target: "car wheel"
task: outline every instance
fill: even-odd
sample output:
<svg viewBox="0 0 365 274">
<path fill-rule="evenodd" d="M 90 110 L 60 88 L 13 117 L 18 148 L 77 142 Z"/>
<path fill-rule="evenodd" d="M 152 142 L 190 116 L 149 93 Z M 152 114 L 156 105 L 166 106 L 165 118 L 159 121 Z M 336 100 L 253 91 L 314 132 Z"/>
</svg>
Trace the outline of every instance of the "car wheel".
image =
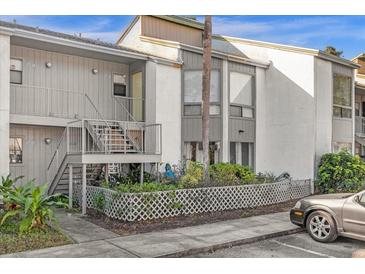
<svg viewBox="0 0 365 274">
<path fill-rule="evenodd" d="M 320 242 L 325 242 L 325 243 L 334 241 L 337 237 L 337 228 L 335 223 L 331 215 L 326 212 L 322 211 L 315 211 L 310 214 L 307 219 L 306 223 L 306 227 L 308 232 L 313 239 Z"/>
</svg>

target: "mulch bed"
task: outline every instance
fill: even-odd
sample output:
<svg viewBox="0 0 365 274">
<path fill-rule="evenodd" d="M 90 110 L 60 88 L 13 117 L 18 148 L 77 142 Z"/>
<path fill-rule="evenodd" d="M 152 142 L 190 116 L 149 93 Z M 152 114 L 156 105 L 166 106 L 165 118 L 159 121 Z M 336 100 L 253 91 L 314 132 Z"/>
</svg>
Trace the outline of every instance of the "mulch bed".
<svg viewBox="0 0 365 274">
<path fill-rule="evenodd" d="M 59 231 L 47 226 L 42 229 L 35 229 L 28 233 L 23 234 L 19 234 L 18 229 L 18 223 L 14 222 L 7 222 L 0 227 L 0 255 L 3 254 L 32 250 L 63 245 L 73 243 L 69 238 Z"/>
<path fill-rule="evenodd" d="M 112 219 L 94 210 L 88 209 L 87 214 L 84 218 L 89 221 L 97 225 L 123 236 L 149 232 L 176 228 L 211 223 L 234 219 L 244 218 L 254 216 L 287 211 L 291 209 L 298 200 L 292 200 L 290 201 L 268 206 L 259 207 L 250 209 L 243 209 L 219 212 L 215 212 L 202 214 L 198 214 L 186 216 L 180 216 L 156 220 L 133 222 L 125 222 Z"/>
</svg>

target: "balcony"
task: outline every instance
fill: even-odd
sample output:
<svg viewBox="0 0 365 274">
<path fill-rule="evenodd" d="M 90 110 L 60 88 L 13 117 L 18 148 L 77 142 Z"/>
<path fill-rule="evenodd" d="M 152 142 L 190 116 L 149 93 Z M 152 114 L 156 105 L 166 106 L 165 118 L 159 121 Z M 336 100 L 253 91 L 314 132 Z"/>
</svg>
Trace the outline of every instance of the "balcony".
<svg viewBox="0 0 365 274">
<path fill-rule="evenodd" d="M 101 115 L 104 119 L 124 121 L 144 121 L 144 102 L 143 98 L 119 97 L 112 96 L 110 92 L 94 90 L 86 91 L 68 90 L 44 87 L 10 84 L 10 113 L 16 115 L 61 118 L 66 119 L 99 119 Z"/>
</svg>

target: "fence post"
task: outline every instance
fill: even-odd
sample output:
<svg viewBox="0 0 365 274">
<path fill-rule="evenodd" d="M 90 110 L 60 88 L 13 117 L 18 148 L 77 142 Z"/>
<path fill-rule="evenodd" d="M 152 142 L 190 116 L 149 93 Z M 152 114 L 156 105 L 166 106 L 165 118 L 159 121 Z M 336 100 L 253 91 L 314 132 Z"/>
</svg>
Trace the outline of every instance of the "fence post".
<svg viewBox="0 0 365 274">
<path fill-rule="evenodd" d="M 85 138 L 86 138 L 85 126 L 85 122 L 83 118 L 82 120 L 82 124 L 81 125 L 82 129 L 80 130 L 82 130 L 81 147 L 82 151 L 81 151 L 83 155 L 85 152 L 85 148 L 86 142 Z"/>
<path fill-rule="evenodd" d="M 72 209 L 73 205 L 73 167 L 71 163 L 69 166 L 69 209 Z"/>
<path fill-rule="evenodd" d="M 82 164 L 82 214 L 84 215 L 86 214 L 87 202 L 87 196 L 86 179 L 86 164 Z"/>
</svg>

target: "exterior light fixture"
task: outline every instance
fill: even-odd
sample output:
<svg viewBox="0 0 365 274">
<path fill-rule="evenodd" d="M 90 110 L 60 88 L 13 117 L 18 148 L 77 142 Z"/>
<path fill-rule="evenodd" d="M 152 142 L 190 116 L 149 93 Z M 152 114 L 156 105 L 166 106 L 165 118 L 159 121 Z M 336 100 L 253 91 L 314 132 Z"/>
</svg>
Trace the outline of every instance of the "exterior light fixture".
<svg viewBox="0 0 365 274">
<path fill-rule="evenodd" d="M 51 68 L 52 67 L 52 63 L 50 62 L 46 62 L 45 64 L 46 68 Z"/>
<path fill-rule="evenodd" d="M 97 74 L 98 72 L 99 71 L 95 68 L 93 68 L 92 71 L 93 74 Z"/>
<path fill-rule="evenodd" d="M 44 140 L 45 144 L 49 145 L 51 143 L 52 139 L 50 138 L 45 138 Z"/>
</svg>

